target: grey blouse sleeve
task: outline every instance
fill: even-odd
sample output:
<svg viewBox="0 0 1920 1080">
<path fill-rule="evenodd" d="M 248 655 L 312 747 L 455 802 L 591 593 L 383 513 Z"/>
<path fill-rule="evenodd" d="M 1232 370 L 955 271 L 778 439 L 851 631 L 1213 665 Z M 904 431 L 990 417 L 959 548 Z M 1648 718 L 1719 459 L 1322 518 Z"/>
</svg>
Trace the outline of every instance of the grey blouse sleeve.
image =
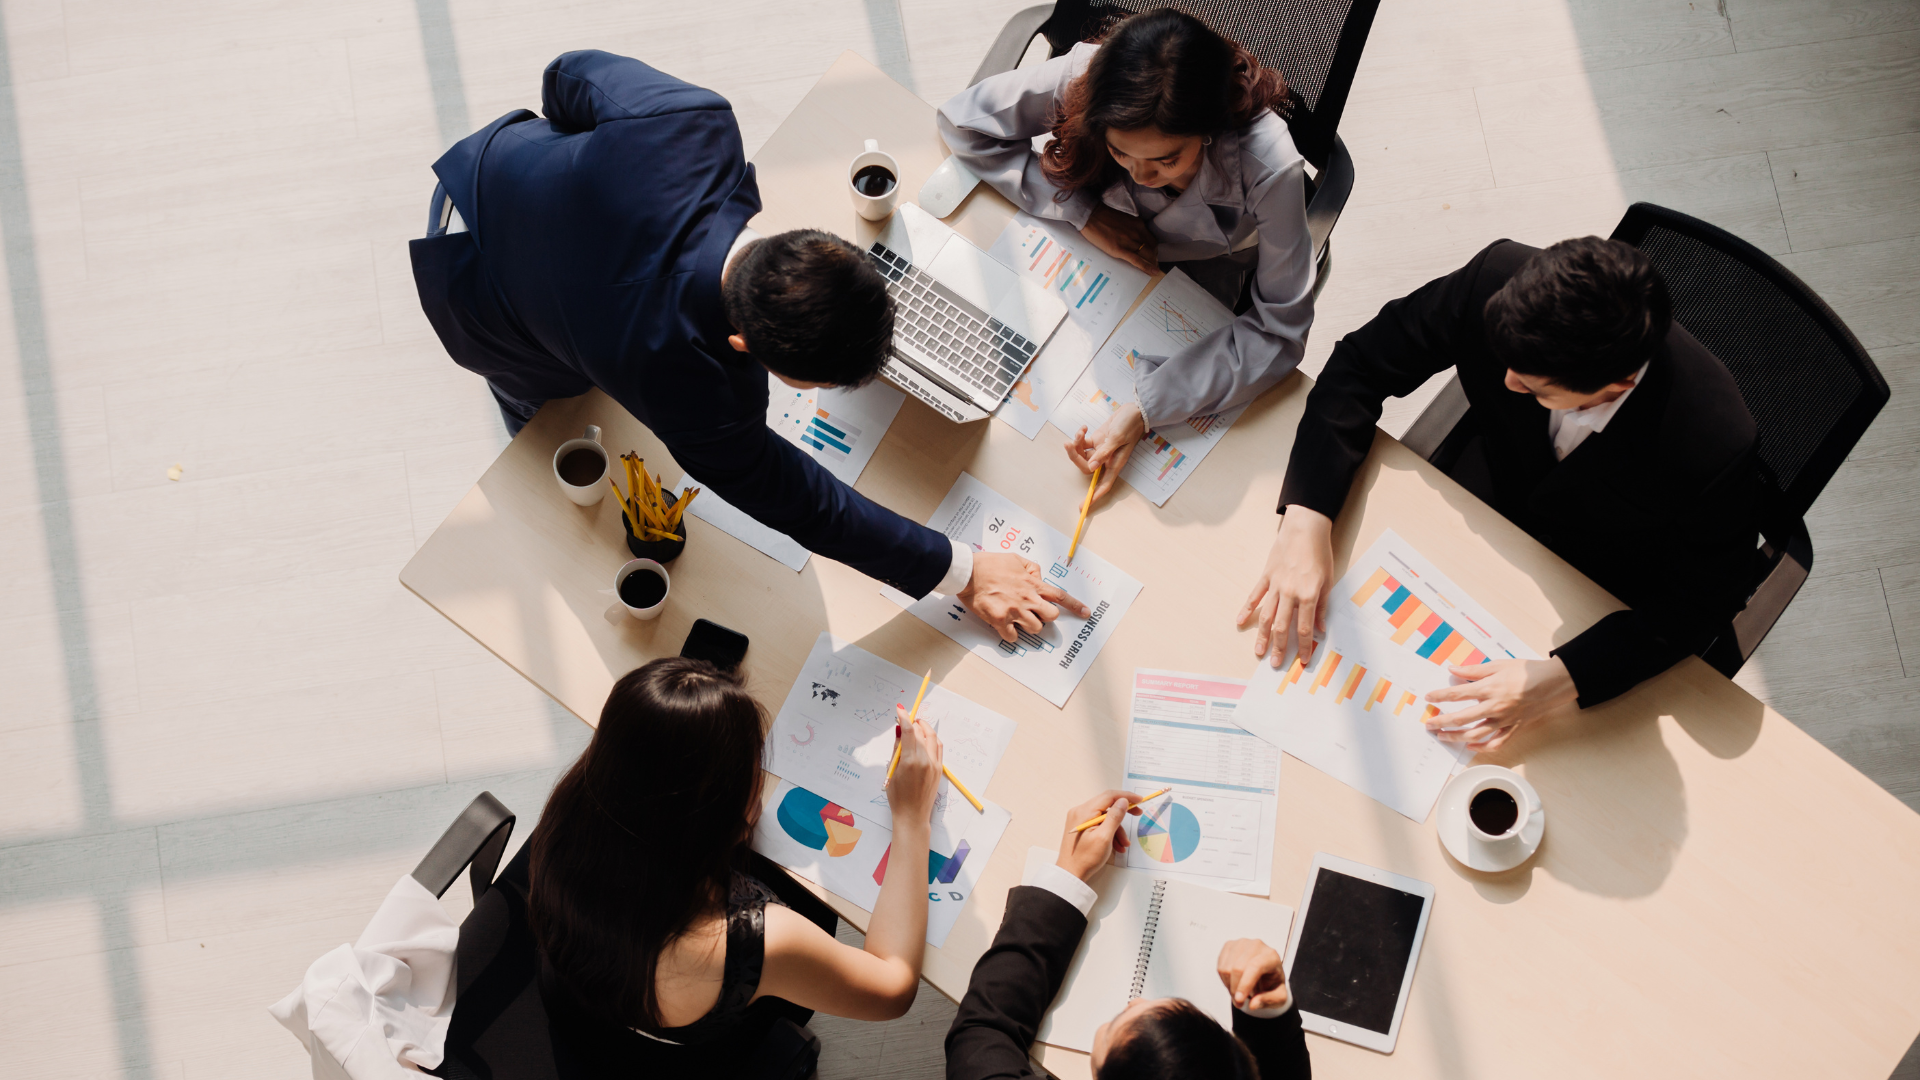
<svg viewBox="0 0 1920 1080">
<path fill-rule="evenodd" d="M 1049 131 L 1051 114 L 1069 82 L 1084 70 L 1094 47 L 1078 45 L 1072 52 L 1037 66 L 995 75 L 957 94 L 938 109 L 937 120 L 942 137 L 962 163 L 1017 206 L 1036 217 L 1067 222 L 1078 228 L 1085 225 L 1097 201 L 1086 191 L 1057 202 L 1058 189 L 1043 175 L 1040 157 L 1033 151 L 1030 140 Z"/>
<path fill-rule="evenodd" d="M 1244 405 L 1285 378 L 1300 363 L 1313 317 L 1314 258 L 1304 207 L 1304 163 L 1297 158 L 1288 166 L 1267 175 L 1249 191 L 1248 211 L 1255 216 L 1259 232 L 1259 259 L 1251 289 L 1252 307 L 1233 321 L 1136 378 L 1136 397 L 1150 429 Z"/>
</svg>

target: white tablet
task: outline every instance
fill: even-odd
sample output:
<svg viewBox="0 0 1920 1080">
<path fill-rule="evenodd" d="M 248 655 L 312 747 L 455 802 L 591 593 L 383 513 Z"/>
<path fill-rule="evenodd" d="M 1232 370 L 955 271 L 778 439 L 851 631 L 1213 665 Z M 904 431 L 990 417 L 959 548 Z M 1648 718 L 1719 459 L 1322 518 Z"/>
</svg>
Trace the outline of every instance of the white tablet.
<svg viewBox="0 0 1920 1080">
<path fill-rule="evenodd" d="M 1393 1052 L 1432 905 L 1433 885 L 1324 853 L 1316 854 L 1286 952 L 1286 975 L 1305 1030 L 1384 1053 Z"/>
</svg>

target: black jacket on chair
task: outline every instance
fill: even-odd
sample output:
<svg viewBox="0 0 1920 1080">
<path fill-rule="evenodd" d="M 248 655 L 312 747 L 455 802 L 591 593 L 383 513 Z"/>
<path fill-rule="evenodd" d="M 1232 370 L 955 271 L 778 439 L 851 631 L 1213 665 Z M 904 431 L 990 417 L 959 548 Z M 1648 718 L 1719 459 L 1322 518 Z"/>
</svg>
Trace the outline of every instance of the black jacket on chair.
<svg viewBox="0 0 1920 1080">
<path fill-rule="evenodd" d="M 1547 411 L 1530 396 L 1504 388 L 1505 367 L 1487 351 L 1483 313 L 1487 301 L 1539 250 L 1504 239 L 1479 252 L 1465 267 L 1386 305 L 1376 317 L 1338 342 L 1306 404 L 1282 489 L 1281 510 L 1293 503 L 1336 517 L 1372 442 L 1385 397 L 1409 395 L 1430 377 L 1453 366 L 1471 407 L 1447 445 L 1468 447 L 1458 466 L 1442 465 L 1510 520 L 1632 608 L 1608 615 L 1555 650 L 1575 680 L 1583 707 L 1606 701 L 1707 646 L 1746 601 L 1758 540 L 1761 493 L 1755 425 L 1728 370 L 1677 322 L 1640 382 L 1602 431 L 1588 436 L 1563 462 L 1554 458 Z"/>
<path fill-rule="evenodd" d="M 1045 1076 L 1027 1057 L 1040 1021 L 1058 993 L 1088 921 L 1073 905 L 1046 889 L 1022 885 L 1011 890 L 1001 926 L 990 949 L 978 961 L 945 1043 L 948 1080 L 1023 1080 Z M 1263 1080 L 1311 1080 L 1309 1057 L 1297 1009 L 1269 1019 L 1258 1019 L 1235 1010 L 1233 1031 L 1252 1051 Z"/>
</svg>

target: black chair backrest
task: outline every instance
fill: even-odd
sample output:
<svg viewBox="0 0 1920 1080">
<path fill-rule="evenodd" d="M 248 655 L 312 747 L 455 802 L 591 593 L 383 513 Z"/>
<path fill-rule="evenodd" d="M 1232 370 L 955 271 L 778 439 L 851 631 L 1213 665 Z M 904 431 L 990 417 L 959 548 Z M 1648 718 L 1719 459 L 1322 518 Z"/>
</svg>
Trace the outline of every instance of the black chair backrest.
<svg viewBox="0 0 1920 1080">
<path fill-rule="evenodd" d="M 1660 206 L 1635 202 L 1613 232 L 1613 238 L 1638 246 L 1661 272 L 1672 297 L 1674 317 L 1729 369 L 1757 426 L 1759 456 L 1771 475 L 1775 499 L 1770 524 L 1794 521 L 1803 516 L 1889 398 L 1889 387 L 1863 348 L 1830 308 L 1792 273 L 1758 248 L 1713 225 Z"/>
<path fill-rule="evenodd" d="M 1263 64 L 1283 74 L 1295 100 L 1289 125 L 1297 149 L 1316 169 L 1325 167 L 1379 0 L 1056 0 L 1054 12 L 1042 29 L 1056 57 L 1078 42 L 1101 36 L 1112 23 L 1133 14 L 1168 6 L 1189 14 L 1252 51 Z"/>
</svg>

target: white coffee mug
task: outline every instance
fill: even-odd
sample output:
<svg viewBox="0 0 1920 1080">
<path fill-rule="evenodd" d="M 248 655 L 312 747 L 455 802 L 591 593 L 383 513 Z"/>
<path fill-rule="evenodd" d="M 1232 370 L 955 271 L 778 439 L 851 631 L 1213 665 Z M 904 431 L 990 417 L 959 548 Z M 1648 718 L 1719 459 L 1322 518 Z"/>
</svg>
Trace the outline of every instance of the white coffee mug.
<svg viewBox="0 0 1920 1080">
<path fill-rule="evenodd" d="M 597 426 L 587 425 L 584 437 L 565 441 L 555 452 L 552 464 L 555 480 L 571 501 L 582 506 L 597 505 L 609 490 L 606 481 L 610 457 L 600 443 L 601 431 Z M 598 456 L 601 467 L 594 479 L 586 485 L 574 485 L 561 475 L 560 464 L 567 454 L 579 449 L 588 449 Z"/>
<path fill-rule="evenodd" d="M 671 579 L 665 567 L 655 560 L 640 558 L 628 561 L 617 572 L 614 583 L 615 592 L 629 615 L 636 620 L 646 621 L 657 618 L 662 612 L 671 589 Z M 620 596 L 620 590 L 630 576 L 639 570 L 647 570 L 659 575 L 664 587 L 661 597 L 652 606 L 641 608 L 628 603 L 624 596 Z"/>
<path fill-rule="evenodd" d="M 872 221 L 885 221 L 894 211 L 901 185 L 899 167 L 892 156 L 880 150 L 877 140 L 867 139 L 864 152 L 853 158 L 848 168 L 847 177 L 848 187 L 857 215 Z M 884 168 L 893 176 L 893 182 L 885 194 L 878 196 L 865 195 L 854 185 L 854 177 L 861 169 L 876 165 Z"/>
<path fill-rule="evenodd" d="M 1482 843 L 1504 847 L 1518 841 L 1530 817 L 1537 807 L 1531 805 L 1528 796 L 1513 778 L 1502 775 L 1493 775 L 1484 778 L 1475 783 L 1466 800 L 1468 829 L 1471 836 Z M 1486 790 L 1499 790 L 1512 797 L 1516 810 L 1515 819 L 1507 830 L 1497 834 L 1486 831 L 1473 819 L 1472 808 L 1475 800 Z"/>
</svg>

